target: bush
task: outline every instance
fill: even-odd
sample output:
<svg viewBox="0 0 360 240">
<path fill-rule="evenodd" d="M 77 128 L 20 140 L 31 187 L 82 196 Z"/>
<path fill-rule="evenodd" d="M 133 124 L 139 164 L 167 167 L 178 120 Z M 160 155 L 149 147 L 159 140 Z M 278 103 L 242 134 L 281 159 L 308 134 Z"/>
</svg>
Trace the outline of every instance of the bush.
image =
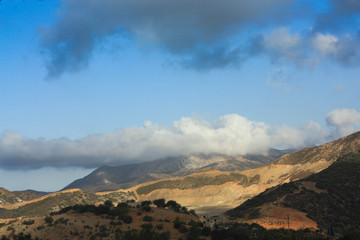
<svg viewBox="0 0 360 240">
<path fill-rule="evenodd" d="M 153 205 L 154 203 L 157 207 L 164 208 L 166 204 L 165 203 L 165 199 L 157 199 L 153 201 Z"/>
<path fill-rule="evenodd" d="M 152 222 L 153 221 L 153 217 L 149 216 L 147 216 L 147 215 L 143 217 L 143 221 L 148 222 Z"/>
<path fill-rule="evenodd" d="M 201 235 L 204 236 L 210 236 L 211 234 L 211 228 L 207 227 L 204 227 L 201 232 Z"/>
<path fill-rule="evenodd" d="M 127 203 L 123 202 L 119 203 L 118 202 L 117 208 L 128 208 L 129 206 Z"/>
<path fill-rule="evenodd" d="M 128 212 L 128 208 L 116 207 L 118 208 L 113 208 L 109 211 L 109 215 L 111 216 L 115 216 L 113 217 L 117 216 L 120 217 L 118 216 L 123 216 L 127 214 Z"/>
<path fill-rule="evenodd" d="M 110 207 L 102 204 L 101 204 L 96 208 L 95 209 L 94 213 L 97 215 L 105 214 L 109 214 L 110 210 Z"/>
<path fill-rule="evenodd" d="M 31 220 L 25 221 L 21 224 L 26 225 L 31 225 L 35 223 L 35 220 L 29 219 Z"/>
<path fill-rule="evenodd" d="M 132 223 L 133 220 L 131 216 L 127 215 L 126 215 L 124 216 L 123 216 L 121 220 L 125 223 L 129 224 Z"/>
<path fill-rule="evenodd" d="M 179 229 L 180 234 L 181 233 L 185 233 L 188 232 L 188 228 L 184 225 L 181 225 Z"/>
<path fill-rule="evenodd" d="M 145 201 L 141 202 L 141 207 L 148 206 L 153 202 L 150 201 Z"/>
<path fill-rule="evenodd" d="M 147 231 L 150 231 L 153 227 L 154 226 L 150 223 L 146 224 L 142 224 L 141 227 L 141 228 Z"/>
<path fill-rule="evenodd" d="M 70 219 L 60 218 L 56 220 L 54 224 L 58 224 L 58 223 L 67 225 L 67 223 L 69 220 Z"/>
<path fill-rule="evenodd" d="M 46 228 L 42 225 L 40 226 L 39 226 L 35 229 L 40 230 Z"/>
<path fill-rule="evenodd" d="M 164 232 L 162 232 L 159 236 L 159 240 L 169 240 L 171 235 L 170 236 L 170 232 L 168 231 Z"/>
<path fill-rule="evenodd" d="M 110 208 L 114 206 L 112 201 L 110 200 L 106 200 L 104 203 L 104 205 Z"/>
<path fill-rule="evenodd" d="M 45 217 L 44 221 L 46 222 L 44 223 L 51 224 L 53 222 L 53 218 L 51 216 L 47 216 L 48 217 Z"/>
<path fill-rule="evenodd" d="M 146 205 L 142 207 L 143 212 L 144 211 L 148 211 L 147 212 L 151 211 L 151 207 L 148 205 Z"/>
<path fill-rule="evenodd" d="M 172 208 L 175 212 L 179 212 L 181 207 L 182 206 L 175 201 L 171 200 L 170 200 L 166 203 L 166 207 Z"/>
<path fill-rule="evenodd" d="M 174 228 L 179 229 L 183 223 L 180 221 L 179 217 L 176 217 L 175 221 L 174 222 Z"/>
</svg>

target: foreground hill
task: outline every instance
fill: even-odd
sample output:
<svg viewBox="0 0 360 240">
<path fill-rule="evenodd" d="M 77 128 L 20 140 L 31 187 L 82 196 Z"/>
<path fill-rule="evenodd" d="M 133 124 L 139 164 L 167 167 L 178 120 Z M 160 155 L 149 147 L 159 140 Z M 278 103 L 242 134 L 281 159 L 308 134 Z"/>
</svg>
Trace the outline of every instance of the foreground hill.
<svg viewBox="0 0 360 240">
<path fill-rule="evenodd" d="M 285 155 L 273 163 L 259 168 L 242 171 L 232 172 L 223 172 L 212 170 L 203 170 L 184 177 L 174 178 L 144 183 L 129 189 L 131 191 L 135 193 L 138 200 L 151 200 L 159 198 L 173 199 L 180 203 L 201 213 L 206 213 L 217 214 L 235 207 L 271 187 L 275 186 L 307 177 L 329 167 L 338 157 L 349 152 L 357 151 L 360 147 L 360 131 L 351 135 L 317 147 L 307 148 L 291 154 Z"/>
<path fill-rule="evenodd" d="M 294 212 L 302 212 L 305 217 L 303 225 L 308 225 L 312 220 L 316 222 L 319 228 L 326 230 L 332 221 L 335 233 L 343 234 L 354 231 L 359 231 L 360 226 L 360 152 L 346 154 L 337 160 L 328 168 L 318 173 L 298 181 L 288 183 L 269 189 L 263 193 L 247 201 L 238 207 L 226 213 L 233 218 L 240 218 L 265 225 L 269 225 L 269 219 L 281 227 L 286 227 L 288 223 L 286 219 L 290 214 L 290 227 L 292 227 L 293 215 Z M 276 217 L 274 213 L 278 213 Z"/>
<path fill-rule="evenodd" d="M 76 205 L 64 209 L 50 216 L 34 217 L 28 217 L 12 220 L 0 221 L 0 239 L 49 239 L 53 240 L 74 239 L 127 239 L 131 240 L 142 239 L 157 239 L 161 240 L 174 239 L 184 239 L 189 236 L 194 236 L 196 240 L 202 233 L 202 227 L 199 218 L 188 213 L 179 212 L 170 208 L 166 209 L 163 207 L 152 207 L 148 204 L 142 204 L 135 207 L 136 204 L 128 203 L 123 203 L 113 207 L 111 200 L 97 206 L 93 205 Z M 210 239 L 206 236 L 202 236 L 203 239 Z"/>
<path fill-rule="evenodd" d="M 108 191 L 127 188 L 146 182 L 174 177 L 186 176 L 202 169 L 210 169 L 222 171 L 239 171 L 259 167 L 267 164 L 286 154 L 295 151 L 290 149 L 286 150 L 282 150 L 270 149 L 270 151 L 264 154 L 241 156 L 234 157 L 221 154 L 195 154 L 187 156 L 174 157 L 148 162 L 137 164 L 132 164 L 115 167 L 104 166 L 99 168 L 84 178 L 77 180 L 65 187 L 63 190 L 77 188 L 90 192 Z"/>
<path fill-rule="evenodd" d="M 108 200 L 116 202 L 126 202 L 124 201 L 135 199 L 135 195 L 131 192 L 123 191 L 119 191 L 115 193 L 103 194 L 86 193 L 79 189 L 72 189 L 46 195 L 36 199 L 24 202 L 9 204 L 2 205 L 0 208 L 0 219 L 15 218 L 26 216 L 30 217 L 43 216 L 50 214 L 52 212 L 58 211 L 63 208 L 77 204 L 94 204 Z"/>
</svg>

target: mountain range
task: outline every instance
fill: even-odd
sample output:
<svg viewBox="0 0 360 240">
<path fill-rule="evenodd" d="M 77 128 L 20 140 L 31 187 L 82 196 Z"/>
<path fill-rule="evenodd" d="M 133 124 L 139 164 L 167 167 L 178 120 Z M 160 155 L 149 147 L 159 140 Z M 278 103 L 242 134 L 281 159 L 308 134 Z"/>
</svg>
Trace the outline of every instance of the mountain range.
<svg viewBox="0 0 360 240">
<path fill-rule="evenodd" d="M 233 157 L 217 154 L 195 154 L 190 156 L 159 160 L 152 162 L 115 167 L 101 167 L 86 177 L 76 181 L 65 188 L 78 185 L 81 189 L 69 189 L 46 195 L 34 192 L 11 192 L 4 189 L 0 189 L 0 218 L 15 218 L 23 216 L 44 216 L 50 213 L 75 204 L 98 204 L 107 200 L 111 200 L 116 203 L 128 201 L 140 202 L 159 199 L 173 200 L 190 209 L 195 209 L 198 214 L 218 215 L 225 212 L 230 221 L 245 223 L 256 223 L 268 228 L 284 228 L 301 229 L 308 228 L 325 230 L 329 223 L 333 221 L 335 231 L 342 234 L 346 231 L 352 231 L 360 226 L 358 216 L 360 193 L 359 179 L 360 173 L 360 131 L 353 134 L 320 146 L 306 148 L 292 153 L 276 150 L 272 150 L 267 154 L 242 157 Z M 280 156 L 277 160 L 270 162 L 275 156 Z"/>
<path fill-rule="evenodd" d="M 230 156 L 222 154 L 194 154 L 186 156 L 173 157 L 137 164 L 130 164 L 116 167 L 104 166 L 97 169 L 89 175 L 77 180 L 67 186 L 62 190 L 78 188 L 88 192 L 110 191 L 115 190 L 129 188 L 142 183 L 163 179 L 186 176 L 198 171 L 205 169 L 209 169 L 223 171 L 227 172 L 238 171 L 259 167 L 272 162 L 282 156 L 295 151 L 294 149 L 279 150 L 275 149 L 271 149 L 267 152 L 262 154 L 256 154 L 241 156 Z"/>
</svg>

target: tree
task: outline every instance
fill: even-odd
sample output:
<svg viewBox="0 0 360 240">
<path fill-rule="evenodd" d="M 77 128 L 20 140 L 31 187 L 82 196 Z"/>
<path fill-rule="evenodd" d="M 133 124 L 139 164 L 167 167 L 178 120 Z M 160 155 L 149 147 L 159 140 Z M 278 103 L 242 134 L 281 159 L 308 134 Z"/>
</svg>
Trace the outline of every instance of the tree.
<svg viewBox="0 0 360 240">
<path fill-rule="evenodd" d="M 44 221 L 46 222 L 44 223 L 51 224 L 53 222 L 53 218 L 51 216 L 47 216 L 48 217 L 45 217 Z"/>
<path fill-rule="evenodd" d="M 104 203 L 104 205 L 110 208 L 114 206 L 112 201 L 110 200 L 106 200 Z"/>
<path fill-rule="evenodd" d="M 157 199 L 153 201 L 153 202 L 157 207 L 164 208 L 166 204 L 165 203 L 165 199 Z"/>
</svg>

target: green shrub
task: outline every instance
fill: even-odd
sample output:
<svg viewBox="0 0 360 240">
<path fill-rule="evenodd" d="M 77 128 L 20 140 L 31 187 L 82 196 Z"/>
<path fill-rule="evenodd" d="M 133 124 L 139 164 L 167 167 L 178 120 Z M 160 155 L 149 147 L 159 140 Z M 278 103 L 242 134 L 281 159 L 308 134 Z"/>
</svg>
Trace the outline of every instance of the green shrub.
<svg viewBox="0 0 360 240">
<path fill-rule="evenodd" d="M 179 232 L 181 233 L 185 233 L 188 232 L 188 228 L 184 225 L 182 224 L 179 228 Z"/>
<path fill-rule="evenodd" d="M 35 220 L 31 219 L 27 220 L 29 221 L 25 221 L 21 224 L 26 225 L 31 225 L 35 223 Z"/>
<path fill-rule="evenodd" d="M 148 224 L 143 224 L 142 223 L 141 228 L 147 231 L 150 231 L 153 227 L 154 226 L 150 223 L 146 223 Z"/>
<path fill-rule="evenodd" d="M 104 203 L 104 205 L 110 208 L 114 206 L 113 202 L 110 200 L 106 200 Z"/>
<path fill-rule="evenodd" d="M 123 222 L 128 224 L 132 223 L 133 220 L 131 216 L 127 215 L 123 216 L 121 219 Z"/>
<path fill-rule="evenodd" d="M 177 218 L 174 220 L 174 228 L 179 229 L 181 226 L 182 225 L 184 224 L 180 221 L 179 217 L 175 217 Z"/>
<path fill-rule="evenodd" d="M 157 207 L 164 208 L 166 204 L 165 203 L 165 199 L 157 199 L 153 201 L 153 202 Z"/>
<path fill-rule="evenodd" d="M 47 216 L 46 218 L 45 216 L 45 220 L 44 218 L 45 223 L 50 224 L 54 221 L 52 217 L 51 216 Z"/>
<path fill-rule="evenodd" d="M 152 222 L 153 221 L 153 217 L 147 215 L 143 217 L 143 221 L 148 222 Z"/>
<path fill-rule="evenodd" d="M 123 202 L 119 203 L 118 202 L 117 208 L 128 208 L 129 206 L 127 203 Z"/>
</svg>

